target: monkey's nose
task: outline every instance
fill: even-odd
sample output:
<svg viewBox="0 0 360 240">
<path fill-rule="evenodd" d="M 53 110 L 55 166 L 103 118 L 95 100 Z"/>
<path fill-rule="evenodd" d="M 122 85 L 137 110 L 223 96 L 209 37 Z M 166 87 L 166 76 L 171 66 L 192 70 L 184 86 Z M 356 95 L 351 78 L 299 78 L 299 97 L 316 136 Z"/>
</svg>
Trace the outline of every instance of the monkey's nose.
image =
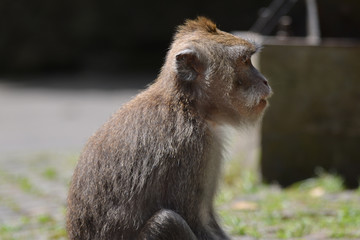
<svg viewBox="0 0 360 240">
<path fill-rule="evenodd" d="M 266 86 L 269 86 L 268 81 L 264 79 L 263 82 Z"/>
</svg>

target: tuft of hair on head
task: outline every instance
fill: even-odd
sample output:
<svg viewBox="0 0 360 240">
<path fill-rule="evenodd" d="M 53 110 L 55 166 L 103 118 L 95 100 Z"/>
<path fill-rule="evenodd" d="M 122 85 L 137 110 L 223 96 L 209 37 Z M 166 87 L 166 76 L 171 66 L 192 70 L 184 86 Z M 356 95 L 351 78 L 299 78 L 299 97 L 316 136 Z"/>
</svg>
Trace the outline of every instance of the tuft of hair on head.
<svg viewBox="0 0 360 240">
<path fill-rule="evenodd" d="M 217 27 L 215 23 L 206 17 L 200 16 L 193 20 L 189 20 L 191 19 L 186 20 L 184 24 L 178 27 L 178 33 L 188 32 L 199 31 L 204 31 L 209 33 L 216 34 L 217 32 Z"/>
</svg>

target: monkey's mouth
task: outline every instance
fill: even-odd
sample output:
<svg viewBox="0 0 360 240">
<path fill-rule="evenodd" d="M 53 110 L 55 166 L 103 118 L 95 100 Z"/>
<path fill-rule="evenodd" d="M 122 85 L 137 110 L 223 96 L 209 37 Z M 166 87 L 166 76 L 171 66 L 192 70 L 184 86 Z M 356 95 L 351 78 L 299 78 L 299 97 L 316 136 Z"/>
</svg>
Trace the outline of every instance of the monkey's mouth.
<svg viewBox="0 0 360 240">
<path fill-rule="evenodd" d="M 259 102 L 256 107 L 257 108 L 263 108 L 267 107 L 268 103 L 268 99 L 272 96 L 272 92 L 270 88 L 269 90 L 269 93 L 263 95 L 259 101 Z"/>
<path fill-rule="evenodd" d="M 267 106 L 268 104 L 267 98 L 263 97 L 265 98 L 262 98 L 255 103 L 250 107 L 249 108 L 250 111 L 258 112 L 262 112 Z"/>
<path fill-rule="evenodd" d="M 265 108 L 268 104 L 268 102 L 266 98 L 262 98 L 261 100 L 260 98 L 259 104 L 258 102 L 257 108 Z"/>
</svg>

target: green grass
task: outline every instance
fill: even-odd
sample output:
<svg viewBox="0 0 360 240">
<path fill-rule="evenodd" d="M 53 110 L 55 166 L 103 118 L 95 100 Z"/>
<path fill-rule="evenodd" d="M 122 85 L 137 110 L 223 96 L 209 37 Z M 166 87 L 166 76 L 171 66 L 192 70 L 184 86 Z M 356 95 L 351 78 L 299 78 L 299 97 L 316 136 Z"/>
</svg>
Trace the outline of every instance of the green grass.
<svg viewBox="0 0 360 240">
<path fill-rule="evenodd" d="M 52 216 L 44 214 L 46 215 L 33 216 L 29 216 L 21 218 L 17 223 L 13 224 L 0 224 L 0 239 L 5 240 L 10 240 L 39 239 L 40 236 L 46 239 L 53 240 L 63 240 L 67 239 L 63 221 L 56 220 Z"/>
<path fill-rule="evenodd" d="M 0 181 L 7 182 L 9 182 L 21 189 L 23 192 L 41 196 L 43 194 L 31 181 L 28 177 L 19 175 L 16 174 L 16 175 L 11 174 L 0 168 Z M 2 197 L 1 195 L 0 198 Z"/>
<path fill-rule="evenodd" d="M 222 224 L 231 235 L 251 237 L 255 239 L 315 239 L 335 239 L 360 239 L 360 190 L 349 191 L 345 189 L 341 178 L 322 171 L 317 172 L 317 177 L 296 183 L 284 190 L 276 185 L 268 185 L 261 183 L 258 174 L 254 171 L 243 169 L 240 161 L 227 161 L 225 172 L 215 204 L 218 210 Z M 61 240 L 66 239 L 65 225 L 64 221 L 65 215 L 65 208 L 59 204 L 58 217 L 45 213 L 31 215 L 24 213 L 23 217 L 14 222 L 0 223 L 0 240 L 37 239 L 41 236 L 53 240 Z M 70 177 L 69 171 L 73 169 L 77 159 L 75 155 L 69 156 L 60 161 L 50 154 L 45 154 L 32 158 L 28 169 L 45 181 L 57 182 L 66 186 Z M 47 198 L 50 202 L 52 197 L 44 194 L 40 191 L 31 177 L 14 174 L 0 169 L 0 184 L 6 183 L 23 192 L 30 195 L 34 198 Z M 0 204 L 17 213 L 23 214 L 21 206 L 14 202 L 11 195 L 0 195 Z"/>
<path fill-rule="evenodd" d="M 299 182 L 288 188 L 284 189 L 274 186 L 261 184 L 254 173 L 243 173 L 236 175 L 232 173 L 226 176 L 216 203 L 220 210 L 220 215 L 223 220 L 223 225 L 225 225 L 233 235 L 242 236 L 250 236 L 256 239 L 311 239 L 312 235 L 321 235 L 321 239 L 328 239 L 332 238 L 341 239 L 360 239 L 360 197 L 359 190 L 355 191 L 345 191 L 341 177 L 328 174 L 322 171 L 318 171 L 318 177 Z M 234 169 L 238 163 L 235 163 L 235 167 L 229 169 Z"/>
<path fill-rule="evenodd" d="M 6 164 L 0 166 L 0 184 L 5 187 L 3 192 L 0 188 L 0 205 L 12 212 L 14 216 L 8 219 L 3 217 L 0 223 L 0 240 L 28 240 L 37 239 L 66 240 L 65 221 L 65 212 L 64 208 L 66 196 L 62 200 L 43 189 L 37 184 L 45 181 L 49 181 L 67 186 L 70 178 L 70 174 L 73 170 L 76 158 L 74 154 L 69 156 L 65 155 L 58 155 L 47 153 L 42 154 L 36 154 L 25 159 L 21 157 L 6 160 L 10 162 L 13 167 L 15 163 L 22 167 L 26 166 L 25 172 L 17 171 L 12 171 L 6 168 Z M 24 201 L 39 199 L 39 209 L 35 209 L 25 209 L 22 203 L 21 196 L 27 196 Z M 42 208 L 41 202 L 45 201 L 58 202 L 58 208 L 49 210 L 51 209 Z M 36 178 L 31 177 L 36 176 Z"/>
<path fill-rule="evenodd" d="M 56 169 L 52 167 L 50 167 L 46 168 L 42 173 L 42 176 L 47 179 L 50 180 L 55 180 L 57 178 L 58 174 Z"/>
</svg>

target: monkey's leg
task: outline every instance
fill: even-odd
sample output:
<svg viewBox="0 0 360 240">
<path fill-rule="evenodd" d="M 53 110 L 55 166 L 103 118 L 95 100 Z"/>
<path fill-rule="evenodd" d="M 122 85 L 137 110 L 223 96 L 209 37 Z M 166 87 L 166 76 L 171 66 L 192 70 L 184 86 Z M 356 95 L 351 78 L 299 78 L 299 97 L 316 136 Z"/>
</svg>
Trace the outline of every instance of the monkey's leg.
<svg viewBox="0 0 360 240">
<path fill-rule="evenodd" d="M 164 209 L 159 211 L 152 216 L 147 222 L 141 231 L 137 239 L 138 240 L 194 240 L 198 240 L 197 239 L 193 232 L 188 225 L 184 219 L 178 214 L 173 211 Z"/>
</svg>

